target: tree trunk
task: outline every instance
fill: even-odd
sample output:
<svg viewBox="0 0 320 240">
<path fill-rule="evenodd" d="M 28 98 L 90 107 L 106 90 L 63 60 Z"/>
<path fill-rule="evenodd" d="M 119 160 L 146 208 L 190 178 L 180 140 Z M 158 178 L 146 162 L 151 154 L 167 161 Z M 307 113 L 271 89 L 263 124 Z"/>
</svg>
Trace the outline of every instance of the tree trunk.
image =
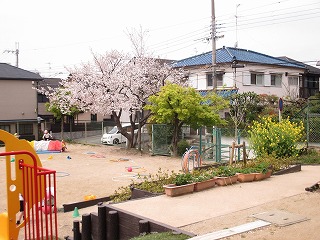
<svg viewBox="0 0 320 240">
<path fill-rule="evenodd" d="M 178 149 L 179 133 L 179 121 L 177 117 L 175 117 L 173 128 L 173 132 L 172 145 L 173 156 L 178 156 Z"/>
<path fill-rule="evenodd" d="M 63 135 L 64 132 L 64 115 L 62 115 L 61 118 L 61 135 L 60 140 L 64 139 L 63 138 L 64 133 Z"/>
<path fill-rule="evenodd" d="M 112 113 L 115 123 L 121 134 L 127 138 L 127 149 L 132 148 L 134 147 L 134 122 L 132 120 L 132 115 L 130 115 L 130 120 L 131 126 L 133 126 L 131 129 L 131 133 L 129 133 L 122 127 L 120 119 L 121 117 L 122 110 L 120 110 L 118 115 L 115 111 L 112 111 Z"/>
</svg>

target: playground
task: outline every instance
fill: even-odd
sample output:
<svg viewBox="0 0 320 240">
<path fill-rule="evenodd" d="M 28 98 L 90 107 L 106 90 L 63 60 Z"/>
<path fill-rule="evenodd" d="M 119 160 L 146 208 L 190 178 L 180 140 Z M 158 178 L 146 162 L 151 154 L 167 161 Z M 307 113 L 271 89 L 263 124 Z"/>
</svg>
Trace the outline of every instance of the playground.
<svg viewBox="0 0 320 240">
<path fill-rule="evenodd" d="M 151 154 L 142 154 L 116 146 L 68 144 L 65 152 L 48 152 L 37 154 L 44 169 L 56 170 L 56 207 L 61 210 L 64 204 L 78 202 L 90 198 L 110 196 L 118 187 L 126 186 L 140 174 L 156 173 L 159 168 L 177 171 L 181 170 L 181 158 L 175 158 L 163 156 L 151 156 Z M 262 188 L 264 184 L 272 185 L 273 179 L 269 181 L 256 183 L 257 187 L 250 190 L 252 196 L 260 192 L 262 197 L 252 200 L 254 207 L 248 206 L 243 210 L 243 204 L 239 204 L 239 208 L 226 209 L 228 197 L 211 204 L 207 202 L 211 195 L 230 196 L 233 200 L 237 194 L 236 189 L 253 186 L 252 183 L 210 190 L 191 195 L 194 197 L 201 197 L 191 202 L 201 202 L 205 204 L 196 205 L 197 210 L 193 209 L 187 204 L 183 212 L 191 211 L 187 216 L 191 217 L 192 224 L 188 223 L 183 229 L 199 234 L 210 233 L 216 229 L 222 229 L 239 225 L 250 221 L 249 216 L 254 213 L 270 210 L 279 210 L 297 213 L 310 219 L 287 227 L 277 227 L 273 225 L 243 234 L 234 236 L 228 239 L 279 239 L 279 235 L 286 237 L 281 239 L 314 239 L 314 229 L 320 228 L 319 221 L 320 211 L 318 206 L 319 192 L 309 193 L 302 188 L 300 193 L 272 200 L 272 194 L 277 196 L 280 185 L 275 182 L 274 191 L 271 186 L 267 192 Z M 67 235 L 72 236 L 73 220 L 81 220 L 81 217 L 74 217 L 72 212 L 64 213 L 58 210 L 58 234 L 61 239 Z M 0 177 L 0 214 L 7 211 L 7 197 L 4 193 L 6 188 L 6 178 Z M 213 205 L 217 206 L 223 212 L 212 219 L 203 213 L 200 220 L 196 214 Z M 0 156 L 0 176 L 5 176 L 5 157 Z M 318 174 L 306 182 L 307 187 L 320 180 Z M 97 211 L 97 206 L 86 209 L 79 209 L 80 214 Z M 179 198 L 170 199 L 170 201 L 183 201 L 190 202 L 190 195 Z M 266 199 L 263 194 L 268 194 L 269 201 L 259 204 L 259 199 Z M 301 170 L 306 172 L 318 167 L 309 166 Z M 290 175 L 290 184 L 300 180 L 293 180 L 294 175 Z M 5 151 L 4 147 L 0 147 L 0 153 Z M 184 225 L 175 220 L 177 226 Z M 291 193 L 290 188 L 283 192 Z M 237 197 L 244 197 L 243 192 Z M 160 197 L 168 201 L 164 195 Z M 241 198 L 238 199 L 237 203 L 241 203 Z M 162 200 L 159 206 L 165 203 Z M 301 179 L 306 175 L 300 175 Z M 284 175 L 282 179 L 288 179 Z M 135 201 L 137 205 L 141 201 Z"/>
<path fill-rule="evenodd" d="M 42 152 L 37 154 L 41 162 L 43 168 L 54 170 L 56 171 L 56 207 L 61 210 L 64 204 L 83 201 L 89 198 L 100 198 L 109 196 L 115 192 L 119 187 L 128 185 L 140 175 L 155 173 L 160 169 L 158 168 L 179 171 L 181 168 L 181 159 L 162 156 L 150 156 L 150 154 L 142 154 L 117 146 L 92 145 L 72 144 L 67 144 L 67 148 L 65 152 Z M 65 213 L 58 211 L 58 230 L 59 238 L 68 235 L 72 235 L 73 213 L 69 212 Z M 0 213 L 7 212 L 7 204 L 5 191 L 6 187 L 6 177 L 1 177 L 0 180 Z M 6 176 L 5 167 L 5 157 L 0 155 L 0 176 Z M 5 148 L 0 146 L 0 152 L 4 152 Z M 82 214 L 83 210 L 78 210 Z"/>
</svg>

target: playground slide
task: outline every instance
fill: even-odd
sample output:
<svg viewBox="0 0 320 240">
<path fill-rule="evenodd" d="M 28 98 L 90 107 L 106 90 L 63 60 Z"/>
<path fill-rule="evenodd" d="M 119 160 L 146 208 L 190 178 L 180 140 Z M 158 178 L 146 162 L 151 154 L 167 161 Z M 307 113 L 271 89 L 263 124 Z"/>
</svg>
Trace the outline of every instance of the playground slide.
<svg viewBox="0 0 320 240">
<path fill-rule="evenodd" d="M 0 214 L 0 240 L 8 240 L 9 238 L 9 227 L 8 214 L 5 212 Z"/>
</svg>

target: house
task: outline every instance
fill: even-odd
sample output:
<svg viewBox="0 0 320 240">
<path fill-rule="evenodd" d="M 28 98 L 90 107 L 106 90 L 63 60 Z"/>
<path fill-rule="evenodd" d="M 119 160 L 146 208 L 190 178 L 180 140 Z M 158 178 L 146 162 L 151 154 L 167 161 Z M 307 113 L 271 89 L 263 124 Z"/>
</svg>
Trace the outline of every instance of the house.
<svg viewBox="0 0 320 240">
<path fill-rule="evenodd" d="M 57 119 L 52 112 L 47 111 L 46 104 L 49 100 L 44 93 L 39 92 L 37 93 L 38 105 L 38 114 L 41 119 L 41 130 L 47 129 L 50 131 L 52 131 L 54 136 L 59 138 L 59 134 L 54 133 L 61 133 L 61 119 Z M 108 116 L 104 117 L 100 114 L 93 114 L 89 112 L 81 112 L 75 116 L 64 116 L 63 120 L 64 122 L 64 132 L 70 132 L 70 122 L 73 127 L 73 131 L 85 130 L 84 123 L 107 121 L 109 121 L 105 119 L 109 119 L 112 117 Z M 40 89 L 48 89 L 48 87 L 55 89 L 60 87 L 60 83 L 62 79 L 58 78 L 45 78 L 40 82 L 38 83 L 37 88 Z"/>
<path fill-rule="evenodd" d="M 16 133 L 22 138 L 30 140 L 37 139 L 39 134 L 38 114 L 37 93 L 34 88 L 43 78 L 38 74 L 4 63 L 0 63 L 0 128 L 13 134 Z"/>
<path fill-rule="evenodd" d="M 305 72 L 301 78 L 299 84 L 300 88 L 299 95 L 302 98 L 307 98 L 311 96 L 313 96 L 319 93 L 320 87 L 319 83 L 320 73 L 320 69 L 301 62 L 295 60 L 287 57 L 280 57 L 278 58 L 283 59 L 289 62 L 297 63 L 299 64 L 303 64 L 305 67 Z"/>
<path fill-rule="evenodd" d="M 317 86 L 319 91 L 319 80 L 320 72 L 315 73 L 311 76 L 305 64 L 295 61 L 283 58 L 279 58 L 248 50 L 237 48 L 224 47 L 216 50 L 216 74 L 215 74 L 217 90 L 225 91 L 229 89 L 233 91 L 236 89 L 239 93 L 252 91 L 258 94 L 265 94 L 294 99 L 300 97 L 308 97 L 308 95 L 315 94 Z M 208 52 L 175 62 L 173 66 L 176 68 L 183 68 L 187 73 L 189 77 L 190 85 L 202 92 L 214 89 L 214 83 L 212 75 L 212 52 Z M 316 87 L 311 91 L 309 85 L 304 84 L 310 77 L 313 77 Z"/>
</svg>

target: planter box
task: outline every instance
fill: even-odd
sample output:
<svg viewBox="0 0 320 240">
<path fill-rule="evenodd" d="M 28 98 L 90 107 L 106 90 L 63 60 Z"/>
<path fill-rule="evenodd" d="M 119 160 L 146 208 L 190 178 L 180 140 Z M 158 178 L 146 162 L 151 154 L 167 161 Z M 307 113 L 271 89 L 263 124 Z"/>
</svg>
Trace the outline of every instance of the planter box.
<svg viewBox="0 0 320 240">
<path fill-rule="evenodd" d="M 254 181 L 255 177 L 255 173 L 238 173 L 237 176 L 238 174 L 238 179 L 236 179 L 240 182 L 250 182 Z"/>
<path fill-rule="evenodd" d="M 216 177 L 216 182 L 218 186 L 222 186 L 229 185 L 236 183 L 238 178 L 238 175 L 233 175 L 235 176 L 225 177 Z"/>
<path fill-rule="evenodd" d="M 255 177 L 254 176 L 254 181 L 258 181 L 262 180 L 266 178 L 266 174 L 262 173 L 254 173 Z"/>
<path fill-rule="evenodd" d="M 301 171 L 301 164 L 297 164 L 297 165 L 290 166 L 289 168 L 280 170 L 276 172 L 273 173 L 273 175 L 279 175 L 291 173 L 297 172 Z"/>
<path fill-rule="evenodd" d="M 197 191 L 195 192 L 211 188 L 215 186 L 216 182 L 216 178 L 212 178 L 214 179 L 210 179 L 202 182 L 196 182 L 194 186 L 194 191 Z"/>
<path fill-rule="evenodd" d="M 195 182 L 190 184 L 177 186 L 174 184 L 165 185 L 163 186 L 165 190 L 166 195 L 169 196 L 173 197 L 175 196 L 179 196 L 184 194 L 193 193 L 194 189 Z"/>
<path fill-rule="evenodd" d="M 270 177 L 272 173 L 272 170 L 270 170 L 266 173 L 254 173 L 255 175 L 254 181 L 255 179 L 255 181 L 259 181 Z"/>
</svg>

